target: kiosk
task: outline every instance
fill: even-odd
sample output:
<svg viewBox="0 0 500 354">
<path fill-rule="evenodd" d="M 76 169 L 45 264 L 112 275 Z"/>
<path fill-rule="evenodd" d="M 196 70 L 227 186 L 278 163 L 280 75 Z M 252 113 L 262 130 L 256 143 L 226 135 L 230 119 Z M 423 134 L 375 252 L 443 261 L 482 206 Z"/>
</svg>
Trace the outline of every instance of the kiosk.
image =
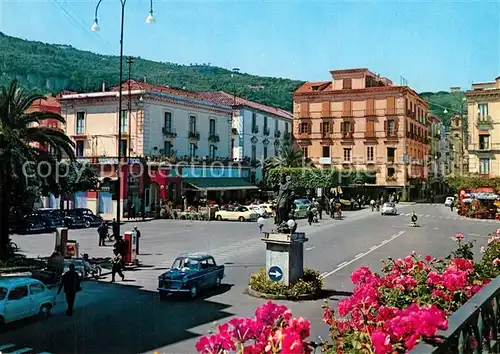
<svg viewBox="0 0 500 354">
<path fill-rule="evenodd" d="M 125 248 L 124 261 L 125 266 L 129 267 L 138 265 L 137 252 L 138 239 L 135 231 L 129 231 L 124 233 Z"/>
</svg>

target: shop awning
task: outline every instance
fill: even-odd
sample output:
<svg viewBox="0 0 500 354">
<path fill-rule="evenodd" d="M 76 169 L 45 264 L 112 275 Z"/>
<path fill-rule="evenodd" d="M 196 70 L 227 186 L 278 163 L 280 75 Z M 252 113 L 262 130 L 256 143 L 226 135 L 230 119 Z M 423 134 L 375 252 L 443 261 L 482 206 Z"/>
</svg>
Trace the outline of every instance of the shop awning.
<svg viewBox="0 0 500 354">
<path fill-rule="evenodd" d="M 213 191 L 236 190 L 254 190 L 259 188 L 253 185 L 244 179 L 242 178 L 188 178 L 182 180 L 199 190 L 206 191 Z"/>
</svg>

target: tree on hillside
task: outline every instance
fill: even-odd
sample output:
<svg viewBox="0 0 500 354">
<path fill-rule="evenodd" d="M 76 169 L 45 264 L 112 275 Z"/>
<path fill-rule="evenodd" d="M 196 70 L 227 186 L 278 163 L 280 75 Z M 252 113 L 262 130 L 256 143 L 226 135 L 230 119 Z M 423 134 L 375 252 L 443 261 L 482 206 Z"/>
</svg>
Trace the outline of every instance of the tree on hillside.
<svg viewBox="0 0 500 354">
<path fill-rule="evenodd" d="M 17 81 L 13 80 L 8 87 L 3 87 L 0 94 L 0 259 L 6 259 L 9 255 L 9 215 L 11 204 L 11 192 L 14 183 L 21 183 L 24 185 L 15 187 L 20 188 L 25 187 L 27 182 L 26 173 L 26 163 L 36 163 L 47 160 L 51 161 L 64 155 L 74 161 L 74 143 L 63 132 L 39 125 L 40 122 L 49 119 L 54 119 L 65 124 L 64 118 L 58 114 L 50 112 L 39 112 L 25 113 L 35 100 L 45 100 L 44 96 L 28 93 L 18 87 Z M 54 154 L 49 154 L 43 149 L 38 148 L 34 143 L 50 147 Z"/>
</svg>

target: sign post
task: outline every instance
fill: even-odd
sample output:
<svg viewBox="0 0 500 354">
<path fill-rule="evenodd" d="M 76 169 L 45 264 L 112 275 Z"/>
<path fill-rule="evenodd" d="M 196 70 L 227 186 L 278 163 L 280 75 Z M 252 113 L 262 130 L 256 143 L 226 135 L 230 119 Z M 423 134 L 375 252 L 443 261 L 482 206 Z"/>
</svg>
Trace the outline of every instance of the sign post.
<svg viewBox="0 0 500 354">
<path fill-rule="evenodd" d="M 276 266 L 273 266 L 269 268 L 268 275 L 271 280 L 277 282 L 281 281 L 283 277 L 283 272 L 280 267 Z"/>
<path fill-rule="evenodd" d="M 137 235 L 135 231 L 128 231 L 124 233 L 124 240 L 126 244 L 125 250 L 124 261 L 125 265 L 128 266 L 136 266 L 138 262 L 137 257 L 137 239 L 138 241 Z"/>
</svg>

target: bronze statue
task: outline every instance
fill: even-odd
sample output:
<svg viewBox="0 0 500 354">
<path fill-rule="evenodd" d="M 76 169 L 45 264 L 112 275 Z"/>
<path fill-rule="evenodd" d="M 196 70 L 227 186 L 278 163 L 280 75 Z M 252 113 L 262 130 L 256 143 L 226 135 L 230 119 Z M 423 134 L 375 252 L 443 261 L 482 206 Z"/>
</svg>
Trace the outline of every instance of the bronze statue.
<svg viewBox="0 0 500 354">
<path fill-rule="evenodd" d="M 291 177 L 282 173 L 280 181 L 275 187 L 275 189 L 278 193 L 276 204 L 276 208 L 275 225 L 278 226 L 278 231 L 283 232 L 289 232 L 285 229 L 289 228 L 287 222 L 292 214 L 294 196 L 293 187 L 291 181 Z"/>
</svg>

